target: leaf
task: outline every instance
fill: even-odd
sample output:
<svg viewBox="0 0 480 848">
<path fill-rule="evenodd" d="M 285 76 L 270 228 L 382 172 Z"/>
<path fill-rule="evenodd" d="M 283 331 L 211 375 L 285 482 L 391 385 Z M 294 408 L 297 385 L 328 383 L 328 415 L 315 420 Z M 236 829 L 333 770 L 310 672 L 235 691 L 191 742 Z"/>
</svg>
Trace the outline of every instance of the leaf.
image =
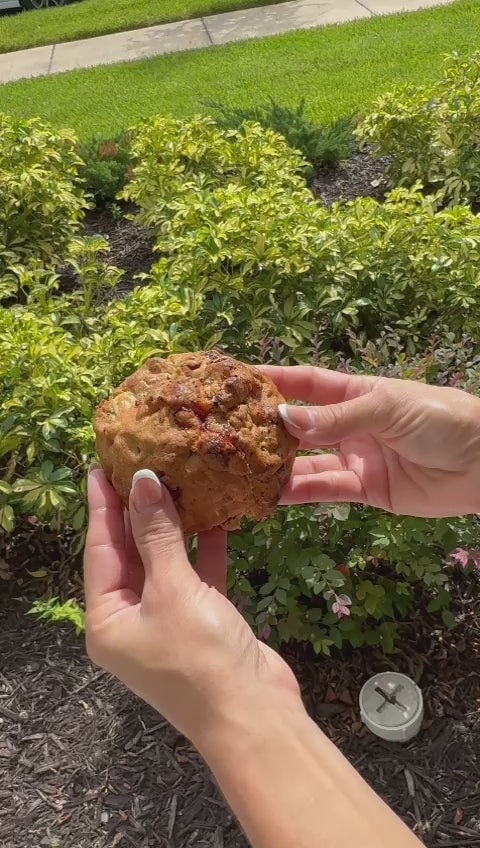
<svg viewBox="0 0 480 848">
<path fill-rule="evenodd" d="M 324 576 L 325 582 L 330 586 L 335 588 L 339 588 L 345 586 L 345 578 L 343 574 L 336 570 L 332 570 L 325 573 Z"/>
<path fill-rule="evenodd" d="M 1 557 L 0 558 L 0 579 L 7 580 L 9 580 L 12 576 L 9 567 L 8 563 Z"/>
<path fill-rule="evenodd" d="M 380 636 L 375 630 L 369 629 L 365 631 L 365 643 L 370 646 L 377 645 L 381 641 Z"/>
<path fill-rule="evenodd" d="M 256 610 L 259 612 L 264 611 L 262 610 L 268 609 L 272 601 L 272 596 L 270 596 L 263 598 L 257 602 L 256 606 Z"/>
<path fill-rule="evenodd" d="M 32 480 L 24 478 L 22 479 L 18 479 L 14 482 L 13 487 L 14 492 L 29 492 L 34 490 L 39 492 L 41 489 L 41 484 L 37 481 Z"/>
<path fill-rule="evenodd" d="M 76 531 L 78 531 L 84 526 L 86 517 L 86 510 L 84 506 L 81 506 L 74 514 L 72 518 L 72 528 Z"/>
<path fill-rule="evenodd" d="M 437 593 L 435 597 L 430 601 L 427 607 L 428 612 L 438 612 L 444 607 L 450 604 L 451 600 L 451 596 L 450 593 L 443 589 L 440 589 Z"/>
<path fill-rule="evenodd" d="M 333 626 L 329 628 L 329 636 L 333 643 L 338 649 L 342 648 L 343 641 L 343 637 L 341 632 L 338 627 Z"/>
<path fill-rule="evenodd" d="M 342 522 L 348 520 L 351 510 L 351 506 L 347 502 L 342 504 L 337 504 L 332 510 L 330 514 L 335 519 Z"/>
<path fill-rule="evenodd" d="M 396 628 L 394 624 L 389 622 L 383 622 L 378 629 L 380 637 L 382 647 L 385 653 L 391 653 L 394 649 L 394 639 L 396 631 Z"/>
<path fill-rule="evenodd" d="M 0 507 L 0 525 L 7 533 L 11 533 L 13 531 L 15 523 L 14 514 L 13 508 L 9 505 L 4 505 L 6 506 Z"/>
<path fill-rule="evenodd" d="M 47 576 L 47 572 L 44 568 L 40 568 L 40 569 L 33 571 L 29 571 L 27 568 L 27 573 L 31 576 L 38 579 L 43 578 Z"/>
<path fill-rule="evenodd" d="M 315 565 L 320 569 L 324 571 L 336 570 L 336 565 L 335 561 L 331 558 L 324 554 L 313 556 L 312 560 Z"/>
<path fill-rule="evenodd" d="M 445 626 L 449 629 L 454 629 L 457 625 L 457 620 L 454 614 L 448 609 L 442 609 L 442 619 Z"/>
<path fill-rule="evenodd" d="M 322 609 L 318 608 L 315 608 L 308 610 L 307 617 L 309 622 L 316 623 L 320 622 L 325 619 L 324 613 Z M 336 617 L 334 615 L 333 620 L 336 620 Z"/>
<path fill-rule="evenodd" d="M 54 468 L 53 463 L 49 460 L 45 460 L 40 467 L 40 473 L 41 477 L 45 480 L 49 480 Z"/>
<path fill-rule="evenodd" d="M 48 493 L 49 498 L 52 506 L 53 507 L 55 508 L 59 506 L 61 502 L 61 500 L 58 494 L 55 490 L 51 489 L 50 489 Z"/>
</svg>

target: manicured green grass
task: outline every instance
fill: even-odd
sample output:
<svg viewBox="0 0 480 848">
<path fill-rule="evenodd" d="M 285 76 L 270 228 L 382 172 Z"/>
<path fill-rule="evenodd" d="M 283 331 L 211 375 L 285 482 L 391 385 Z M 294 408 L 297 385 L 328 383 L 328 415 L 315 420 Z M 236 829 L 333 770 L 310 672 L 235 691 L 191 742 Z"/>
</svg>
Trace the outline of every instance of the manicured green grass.
<svg viewBox="0 0 480 848">
<path fill-rule="evenodd" d="M 365 20 L 215 48 L 170 55 L 138 62 L 96 68 L 12 83 L 0 87 L 0 109 L 21 116 L 39 114 L 51 120 L 55 125 L 72 127 L 83 137 L 100 134 L 107 136 L 151 114 L 170 112 L 180 117 L 207 111 L 202 104 L 202 98 L 214 98 L 241 105 L 264 101 L 268 95 L 293 106 L 305 95 L 309 113 L 315 118 L 325 120 L 367 108 L 378 95 L 400 81 L 425 82 L 440 75 L 444 55 L 455 50 L 470 54 L 477 48 L 480 29 L 480 3 L 476 0 L 459 0 L 452 5 L 406 14 Z"/>
<path fill-rule="evenodd" d="M 108 33 L 209 15 L 256 6 L 273 4 L 282 0 L 82 0 L 66 7 L 31 11 L 20 14 L 0 17 L 0 53 L 41 45 L 68 41 Z"/>
</svg>

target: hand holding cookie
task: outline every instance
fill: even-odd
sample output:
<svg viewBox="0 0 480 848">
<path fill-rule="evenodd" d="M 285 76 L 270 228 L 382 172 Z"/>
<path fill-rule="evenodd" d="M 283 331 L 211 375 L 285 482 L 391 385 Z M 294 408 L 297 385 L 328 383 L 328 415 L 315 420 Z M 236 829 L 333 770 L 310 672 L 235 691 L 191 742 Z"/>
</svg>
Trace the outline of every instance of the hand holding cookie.
<svg viewBox="0 0 480 848">
<path fill-rule="evenodd" d="M 100 469 L 94 469 L 89 476 L 90 521 L 85 554 L 85 583 L 87 606 L 86 630 L 88 651 L 93 660 L 110 671 L 166 717 L 204 753 L 221 726 L 258 710 L 262 700 L 270 707 L 278 702 L 279 708 L 303 712 L 298 686 L 290 669 L 272 649 L 257 640 L 242 616 L 226 597 L 226 532 L 217 529 L 198 536 L 198 557 L 195 570 L 190 565 L 185 548 L 183 529 L 168 490 L 151 471 L 140 471 L 135 477 L 129 504 L 130 521 L 125 522 L 124 505 Z"/>
</svg>

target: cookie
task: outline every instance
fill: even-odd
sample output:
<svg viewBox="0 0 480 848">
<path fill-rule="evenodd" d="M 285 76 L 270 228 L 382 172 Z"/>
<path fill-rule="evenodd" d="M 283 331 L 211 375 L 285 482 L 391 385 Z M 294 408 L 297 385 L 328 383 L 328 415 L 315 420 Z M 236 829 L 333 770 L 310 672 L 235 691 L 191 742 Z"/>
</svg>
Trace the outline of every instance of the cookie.
<svg viewBox="0 0 480 848">
<path fill-rule="evenodd" d="M 154 471 L 169 490 L 180 516 L 185 534 L 190 535 L 220 526 L 230 530 L 239 528 L 243 516 L 260 521 L 268 516 L 278 503 L 281 492 L 290 477 L 298 442 L 285 428 L 278 412 L 278 404 L 284 400 L 271 380 L 259 370 L 216 351 L 178 354 L 165 358 L 152 358 L 120 385 L 98 408 L 95 420 L 97 454 L 106 474 L 127 506 L 133 475 L 137 470 L 147 468 Z"/>
</svg>

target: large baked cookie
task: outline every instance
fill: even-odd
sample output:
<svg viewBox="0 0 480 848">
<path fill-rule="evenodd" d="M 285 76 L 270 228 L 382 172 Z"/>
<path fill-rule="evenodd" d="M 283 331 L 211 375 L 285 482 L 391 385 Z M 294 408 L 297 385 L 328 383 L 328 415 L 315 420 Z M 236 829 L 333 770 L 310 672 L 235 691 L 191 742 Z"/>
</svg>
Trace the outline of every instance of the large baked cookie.
<svg viewBox="0 0 480 848">
<path fill-rule="evenodd" d="M 277 505 L 283 487 L 289 479 L 298 443 L 286 430 L 278 413 L 278 404 L 284 400 L 271 380 L 256 369 L 217 351 L 205 353 L 179 354 L 164 358 L 153 358 L 121 384 L 99 407 L 95 421 L 97 451 L 104 470 L 123 500 L 127 505 L 134 471 L 145 468 L 155 471 L 170 491 L 180 515 L 185 533 L 190 535 L 219 526 L 237 530 L 244 515 L 262 521 Z"/>
</svg>

